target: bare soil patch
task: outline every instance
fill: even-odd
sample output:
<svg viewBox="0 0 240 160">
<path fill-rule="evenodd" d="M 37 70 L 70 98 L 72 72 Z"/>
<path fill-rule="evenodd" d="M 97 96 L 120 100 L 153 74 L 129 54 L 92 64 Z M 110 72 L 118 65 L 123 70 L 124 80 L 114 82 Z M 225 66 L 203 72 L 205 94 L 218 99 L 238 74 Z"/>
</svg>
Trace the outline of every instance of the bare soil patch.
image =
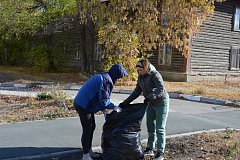
<svg viewBox="0 0 240 160">
<path fill-rule="evenodd" d="M 202 132 L 204 133 L 194 135 L 175 138 L 172 138 L 167 140 L 166 149 L 166 159 L 183 160 L 198 160 L 202 159 L 207 160 L 239 160 L 240 158 L 240 131 L 237 131 L 227 130 L 225 131 L 208 133 L 210 132 Z"/>
<path fill-rule="evenodd" d="M 0 100 L 0 124 L 11 123 L 13 123 L 25 121 L 29 121 L 46 119 L 48 120 L 58 118 L 70 117 L 77 116 L 77 115 L 74 108 L 73 108 L 72 104 L 62 104 L 59 102 L 55 100 L 49 99 L 51 100 L 39 100 L 36 98 L 23 97 L 13 96 L 7 96 L 1 95 Z"/>
</svg>

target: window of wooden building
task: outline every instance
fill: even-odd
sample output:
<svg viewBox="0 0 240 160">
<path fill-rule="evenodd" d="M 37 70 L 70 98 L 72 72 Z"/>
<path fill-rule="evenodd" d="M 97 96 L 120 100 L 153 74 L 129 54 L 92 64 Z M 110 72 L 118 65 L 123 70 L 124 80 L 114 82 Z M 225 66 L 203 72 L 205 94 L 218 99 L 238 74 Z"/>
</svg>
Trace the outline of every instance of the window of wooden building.
<svg viewBox="0 0 240 160">
<path fill-rule="evenodd" d="M 164 12 L 161 17 L 161 25 L 167 25 L 167 16 Z"/>
<path fill-rule="evenodd" d="M 172 59 L 172 55 L 173 51 L 172 50 L 172 46 L 169 44 L 162 44 L 164 45 L 160 45 L 159 48 L 158 64 L 160 65 L 171 66 Z"/>
<path fill-rule="evenodd" d="M 94 59 L 97 60 L 101 60 L 101 56 L 103 56 L 101 54 L 104 50 L 104 45 L 102 44 L 95 43 L 95 55 Z"/>
<path fill-rule="evenodd" d="M 240 7 L 236 7 L 234 19 L 234 30 L 240 31 Z"/>
<path fill-rule="evenodd" d="M 240 47 L 233 47 L 231 48 L 230 57 L 230 70 L 239 70 L 240 68 Z"/>
</svg>

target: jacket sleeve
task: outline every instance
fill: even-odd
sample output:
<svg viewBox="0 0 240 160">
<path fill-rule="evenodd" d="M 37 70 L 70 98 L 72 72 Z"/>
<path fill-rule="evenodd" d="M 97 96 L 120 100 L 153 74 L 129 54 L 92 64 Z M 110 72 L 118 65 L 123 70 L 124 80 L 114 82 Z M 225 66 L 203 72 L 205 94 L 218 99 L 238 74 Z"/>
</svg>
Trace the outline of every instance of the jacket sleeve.
<svg viewBox="0 0 240 160">
<path fill-rule="evenodd" d="M 103 111 L 103 109 L 112 109 L 116 106 L 114 104 L 110 102 L 111 89 L 110 88 L 108 83 L 107 85 L 107 83 L 103 81 L 103 80 L 102 78 L 101 88 L 100 86 L 99 95 L 99 103 Z"/>
<path fill-rule="evenodd" d="M 142 91 L 141 87 L 140 86 L 138 81 L 134 90 L 131 94 L 127 99 L 122 102 L 125 104 L 129 104 L 134 100 L 139 97 Z"/>
<path fill-rule="evenodd" d="M 160 73 L 156 72 L 155 74 L 154 72 L 152 79 L 155 86 L 155 88 L 153 88 L 152 92 L 145 98 L 148 98 L 149 100 L 153 100 L 157 98 L 157 97 L 159 98 L 164 96 L 164 91 L 163 82 L 162 75 L 161 77 Z"/>
</svg>

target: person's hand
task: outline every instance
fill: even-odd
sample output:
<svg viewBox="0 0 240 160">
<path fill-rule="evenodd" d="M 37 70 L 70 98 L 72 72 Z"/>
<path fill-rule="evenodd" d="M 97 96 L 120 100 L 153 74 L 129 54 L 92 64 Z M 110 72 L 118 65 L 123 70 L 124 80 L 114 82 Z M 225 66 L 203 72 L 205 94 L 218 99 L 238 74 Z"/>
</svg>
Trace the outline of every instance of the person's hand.
<svg viewBox="0 0 240 160">
<path fill-rule="evenodd" d="M 145 104 L 149 103 L 149 99 L 147 98 L 145 98 L 144 101 Z"/>
<path fill-rule="evenodd" d="M 107 115 L 109 115 L 113 110 L 114 109 L 109 110 L 111 109 L 104 109 L 103 112 L 105 119 L 106 120 Z"/>
<path fill-rule="evenodd" d="M 118 113 L 122 111 L 122 108 L 118 107 L 120 106 L 116 106 L 112 109 L 117 112 L 118 112 Z"/>
</svg>

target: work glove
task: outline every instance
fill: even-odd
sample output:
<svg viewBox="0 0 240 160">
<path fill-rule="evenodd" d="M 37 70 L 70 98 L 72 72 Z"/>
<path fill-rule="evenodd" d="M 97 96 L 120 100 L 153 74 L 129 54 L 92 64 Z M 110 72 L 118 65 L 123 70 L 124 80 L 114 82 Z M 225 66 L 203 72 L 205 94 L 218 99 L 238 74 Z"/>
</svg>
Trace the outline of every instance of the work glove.
<svg viewBox="0 0 240 160">
<path fill-rule="evenodd" d="M 118 113 L 122 111 L 122 108 L 118 107 L 120 106 L 116 106 L 112 109 L 117 112 L 118 112 Z"/>
<path fill-rule="evenodd" d="M 149 103 L 149 99 L 147 98 L 144 99 L 144 104 L 148 104 Z"/>
</svg>

